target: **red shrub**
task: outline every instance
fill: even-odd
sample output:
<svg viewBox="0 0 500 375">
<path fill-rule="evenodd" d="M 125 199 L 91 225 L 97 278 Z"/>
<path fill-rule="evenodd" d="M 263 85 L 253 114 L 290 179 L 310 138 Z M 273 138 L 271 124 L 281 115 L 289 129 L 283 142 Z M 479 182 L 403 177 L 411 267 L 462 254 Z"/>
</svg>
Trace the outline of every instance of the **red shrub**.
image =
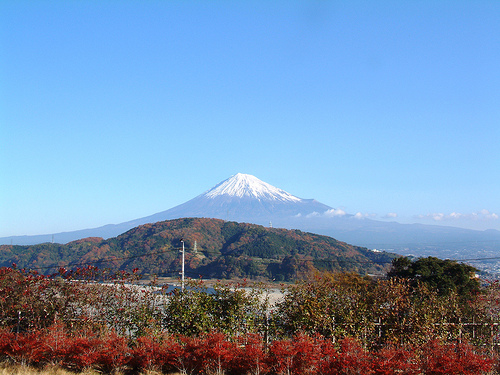
<svg viewBox="0 0 500 375">
<path fill-rule="evenodd" d="M 201 350 L 202 340 L 196 337 L 178 336 L 179 348 L 179 352 L 175 360 L 174 367 L 180 372 L 184 374 L 194 374 L 200 373 L 203 367 L 203 363 L 199 355 L 199 351 Z"/>
<path fill-rule="evenodd" d="M 318 373 L 322 375 L 338 375 L 338 369 L 337 362 L 340 354 L 335 347 L 333 342 L 327 339 L 323 339 L 319 342 L 319 346 L 317 349 L 321 354 L 321 355 L 318 361 Z"/>
<path fill-rule="evenodd" d="M 198 351 L 204 371 L 211 374 L 223 374 L 225 369 L 228 368 L 236 354 L 238 349 L 236 344 L 227 340 L 224 334 L 216 332 L 212 332 L 203 336 L 201 342 L 201 346 Z"/>
<path fill-rule="evenodd" d="M 418 360 L 415 355 L 415 352 L 411 350 L 407 350 L 403 348 L 387 347 L 373 353 L 372 364 L 373 375 L 392 375 L 396 374 L 409 375 L 415 375 L 420 373 L 420 370 Z"/>
<path fill-rule="evenodd" d="M 247 334 L 246 336 L 239 338 L 239 345 L 231 362 L 230 366 L 229 373 L 237 375 L 241 374 L 250 373 L 256 375 L 266 374 L 269 368 L 262 336 L 257 334 Z"/>
<path fill-rule="evenodd" d="M 357 374 L 370 375 L 442 375 L 480 375 L 491 371 L 494 361 L 467 344 L 452 343 L 444 344 L 437 341 L 431 341 L 422 347 L 414 349 L 387 347 L 370 354 L 354 339 L 341 339 L 338 350 L 333 342 L 326 339 L 300 335 L 291 340 L 275 340 L 266 352 L 261 336 L 250 334 L 234 343 L 221 333 L 212 332 L 200 337 L 142 337 L 137 339 L 132 349 L 128 345 L 127 339 L 114 333 L 102 338 L 90 333 L 79 336 L 69 335 L 61 324 L 56 323 L 46 330 L 17 334 L 5 329 L 0 329 L 0 360 L 11 360 L 15 362 L 37 366 L 54 364 L 78 371 L 91 367 L 99 368 L 105 373 L 110 373 L 128 368 L 136 373 L 153 370 L 169 373 L 176 370 L 186 374 L 242 374 L 263 375 L 268 374 L 291 375 L 353 375 Z"/>
<path fill-rule="evenodd" d="M 319 359 L 322 353 L 318 350 L 320 346 L 320 341 L 309 336 L 301 334 L 295 337 L 293 341 L 296 353 L 293 360 L 292 367 L 293 374 L 316 374 L 318 369 Z"/>
<path fill-rule="evenodd" d="M 131 356 L 131 360 L 129 364 L 133 369 L 138 371 L 145 370 L 149 370 L 158 369 L 162 367 L 162 363 L 161 358 L 163 357 L 161 344 L 153 338 L 149 337 L 141 337 L 136 340 L 135 345 L 132 349 Z"/>
<path fill-rule="evenodd" d="M 44 364 L 49 364 L 63 366 L 69 354 L 72 340 L 68 335 L 63 325 L 58 322 L 56 322 L 45 330 L 43 332 L 40 336 L 39 355 L 39 361 Z"/>
<path fill-rule="evenodd" d="M 96 352 L 96 363 L 103 371 L 108 372 L 119 370 L 125 366 L 130 359 L 130 350 L 127 344 L 126 338 L 118 336 L 116 333 L 112 332 L 104 339 L 102 339 Z"/>
<path fill-rule="evenodd" d="M 41 355 L 43 351 L 43 339 L 40 333 L 36 332 L 31 333 L 15 334 L 9 335 L 5 333 L 2 338 L 2 340 L 6 340 L 0 344 L 4 348 L 3 351 L 5 357 L 17 363 L 38 366 L 41 362 Z"/>
<path fill-rule="evenodd" d="M 76 370 L 81 371 L 85 369 L 95 367 L 97 364 L 97 353 L 101 344 L 101 340 L 98 338 L 91 335 L 85 335 L 74 337 L 69 344 L 67 356 L 65 362 L 65 367 Z"/>
<path fill-rule="evenodd" d="M 279 374 L 316 374 L 318 369 L 319 361 L 321 354 L 319 350 L 320 341 L 304 334 L 300 334 L 291 340 L 282 340 L 273 342 L 269 349 L 269 363 L 275 372 Z"/>
<path fill-rule="evenodd" d="M 1 329 L 0 330 L 0 360 L 2 360 L 7 359 L 11 346 L 11 342 L 14 340 L 15 334 L 9 330 L 4 328 L 3 328 Z"/>
<path fill-rule="evenodd" d="M 269 348 L 269 355 L 268 360 L 271 367 L 275 373 L 280 374 L 292 374 L 293 360 L 296 354 L 296 349 L 294 345 L 292 340 L 278 340 L 273 342 Z"/>
<path fill-rule="evenodd" d="M 471 345 L 463 343 L 454 343 L 444 344 L 440 343 L 436 340 L 432 340 L 422 348 L 421 364 L 423 372 L 427 375 L 453 374 L 462 375 L 478 375 L 486 373 L 492 369 L 493 360 L 483 355 L 476 353 Z"/>
<path fill-rule="evenodd" d="M 340 352 L 337 357 L 333 359 L 331 366 L 332 370 L 336 368 L 337 374 L 346 375 L 351 375 L 362 374 L 367 375 L 372 374 L 371 367 L 371 359 L 370 354 L 363 349 L 359 343 L 359 342 L 351 338 L 346 338 L 341 340 L 340 345 Z"/>
<path fill-rule="evenodd" d="M 179 343 L 170 337 L 162 337 L 158 338 L 150 337 L 140 337 L 137 340 L 131 354 L 131 361 L 130 359 L 129 364 L 135 371 L 156 370 L 163 372 L 170 372 L 175 368 L 174 365 L 180 353 L 181 347 Z"/>
</svg>

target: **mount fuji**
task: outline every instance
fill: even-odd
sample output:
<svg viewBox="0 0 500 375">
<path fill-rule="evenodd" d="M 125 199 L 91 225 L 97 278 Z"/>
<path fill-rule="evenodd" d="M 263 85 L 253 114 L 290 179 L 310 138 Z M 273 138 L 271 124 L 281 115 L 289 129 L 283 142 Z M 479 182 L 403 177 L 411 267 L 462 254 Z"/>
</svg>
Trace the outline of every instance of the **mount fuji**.
<svg viewBox="0 0 500 375">
<path fill-rule="evenodd" d="M 52 241 L 63 243 L 87 237 L 96 237 L 111 238 L 142 224 L 188 217 L 214 218 L 291 229 L 297 229 L 329 236 L 355 245 L 388 250 L 405 254 L 428 255 L 455 258 L 461 257 L 496 256 L 500 251 L 500 232 L 495 230 L 480 231 L 444 226 L 413 224 L 404 224 L 366 219 L 361 219 L 312 199 L 302 199 L 260 180 L 252 175 L 238 173 L 191 200 L 170 209 L 149 216 L 118 224 L 112 224 L 97 228 L 68 232 L 36 236 L 0 237 L 0 244 L 26 245 Z"/>
<path fill-rule="evenodd" d="M 278 227 L 289 228 L 289 219 L 294 223 L 293 217 L 298 218 L 316 213 L 331 210 L 331 207 L 311 199 L 301 199 L 285 191 L 275 187 L 251 175 L 238 173 L 216 185 L 211 189 L 184 203 L 167 210 L 145 217 L 118 224 L 111 224 L 96 228 L 42 235 L 5 237 L 0 239 L 0 244 L 7 244 L 28 245 L 53 241 L 60 243 L 65 243 L 87 237 L 97 237 L 110 238 L 121 234 L 137 226 L 160 221 L 189 217 L 215 218 L 230 221 L 245 222 L 262 225 L 268 225 L 276 223 Z M 298 226 L 293 229 L 300 229 Z"/>
<path fill-rule="evenodd" d="M 281 227 L 288 218 L 298 217 L 316 212 L 323 212 L 332 208 L 312 199 L 302 199 L 262 181 L 251 175 L 238 173 L 204 193 L 185 203 L 163 212 L 154 215 L 149 218 L 163 220 L 184 217 L 198 217 L 217 218 L 230 221 L 246 222 L 263 225 L 277 224 Z"/>
</svg>

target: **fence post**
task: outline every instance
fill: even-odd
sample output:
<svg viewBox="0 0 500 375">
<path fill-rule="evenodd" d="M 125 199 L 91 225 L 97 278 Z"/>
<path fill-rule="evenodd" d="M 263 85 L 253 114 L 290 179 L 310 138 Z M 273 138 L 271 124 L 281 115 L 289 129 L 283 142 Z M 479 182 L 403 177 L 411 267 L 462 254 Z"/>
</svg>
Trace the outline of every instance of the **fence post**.
<svg viewBox="0 0 500 375">
<path fill-rule="evenodd" d="M 491 323 L 490 326 L 490 353 L 493 354 L 494 346 L 494 331 L 493 326 L 494 328 L 494 323 Z"/>
<path fill-rule="evenodd" d="M 365 319 L 367 318 L 363 318 L 364 328 L 364 344 L 365 350 L 368 346 L 368 326 L 368 320 Z"/>
<path fill-rule="evenodd" d="M 461 345 L 462 341 L 462 320 L 460 316 L 459 318 L 459 342 Z"/>
<path fill-rule="evenodd" d="M 19 334 L 20 328 L 21 315 L 21 311 L 18 311 L 18 317 L 17 328 L 16 332 L 17 330 L 17 335 Z"/>
</svg>

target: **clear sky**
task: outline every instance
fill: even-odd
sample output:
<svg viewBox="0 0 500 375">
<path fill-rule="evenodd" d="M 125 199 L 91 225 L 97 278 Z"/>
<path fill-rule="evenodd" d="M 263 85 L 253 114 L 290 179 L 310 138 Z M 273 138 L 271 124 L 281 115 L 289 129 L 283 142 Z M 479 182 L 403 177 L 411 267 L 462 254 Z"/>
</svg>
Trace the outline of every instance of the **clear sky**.
<svg viewBox="0 0 500 375">
<path fill-rule="evenodd" d="M 247 173 L 302 198 L 312 198 L 346 212 L 384 220 L 460 226 L 481 229 L 500 228 L 500 1 L 186 1 L 40 1 L 4 0 L 0 4 L 0 236 L 54 233 L 123 222 L 172 208 L 200 194 L 235 173 Z"/>
</svg>

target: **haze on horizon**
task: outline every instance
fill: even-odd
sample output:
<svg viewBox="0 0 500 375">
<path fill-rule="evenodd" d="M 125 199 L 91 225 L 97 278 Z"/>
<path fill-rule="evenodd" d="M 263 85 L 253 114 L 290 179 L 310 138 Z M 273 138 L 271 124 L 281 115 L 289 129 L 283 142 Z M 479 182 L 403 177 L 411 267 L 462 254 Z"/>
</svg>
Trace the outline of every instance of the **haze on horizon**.
<svg viewBox="0 0 500 375">
<path fill-rule="evenodd" d="M 188 201 L 235 173 L 247 173 L 298 197 L 315 199 L 327 205 L 362 218 L 500 230 L 499 168 L 500 120 L 500 2 L 494 1 L 471 2 L 423 1 L 417 3 L 353 1 L 239 2 L 110 2 L 20 1 L 8 0 L 0 3 L 0 70 L 0 237 L 63 232 L 118 223 L 154 214 Z"/>
</svg>

